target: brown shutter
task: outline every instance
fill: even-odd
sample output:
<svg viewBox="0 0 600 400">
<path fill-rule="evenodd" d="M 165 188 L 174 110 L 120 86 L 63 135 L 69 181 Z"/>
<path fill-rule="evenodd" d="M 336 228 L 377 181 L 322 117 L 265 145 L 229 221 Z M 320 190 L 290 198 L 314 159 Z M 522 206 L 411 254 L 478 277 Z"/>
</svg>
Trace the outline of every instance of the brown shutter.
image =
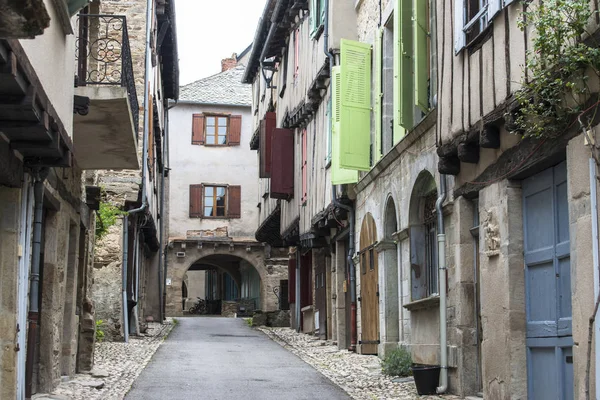
<svg viewBox="0 0 600 400">
<path fill-rule="evenodd" d="M 241 137 L 241 127 L 242 115 L 231 115 L 229 118 L 229 136 L 228 145 L 232 146 L 236 146 L 240 145 Z"/>
<path fill-rule="evenodd" d="M 293 130 L 276 128 L 272 130 L 271 139 L 271 167 L 270 197 L 276 199 L 283 199 L 288 200 L 292 198 L 294 193 L 294 135 Z"/>
<path fill-rule="evenodd" d="M 263 121 L 261 121 L 260 132 L 260 165 L 259 178 L 269 178 L 271 173 L 271 132 L 276 126 L 276 112 L 267 112 Z"/>
<path fill-rule="evenodd" d="M 295 298 L 296 286 L 296 260 L 294 255 L 288 259 L 288 301 L 291 305 L 296 302 Z"/>
<path fill-rule="evenodd" d="M 227 214 L 228 218 L 241 218 L 241 186 L 228 186 L 228 210 Z"/>
<path fill-rule="evenodd" d="M 203 215 L 202 205 L 203 185 L 199 184 L 194 185 L 190 185 L 189 191 L 190 201 L 189 200 L 190 205 L 190 209 L 189 214 L 190 218 L 201 218 Z"/>
<path fill-rule="evenodd" d="M 205 118 L 203 114 L 193 114 L 192 139 L 192 144 L 197 145 L 204 145 L 205 139 Z"/>
</svg>

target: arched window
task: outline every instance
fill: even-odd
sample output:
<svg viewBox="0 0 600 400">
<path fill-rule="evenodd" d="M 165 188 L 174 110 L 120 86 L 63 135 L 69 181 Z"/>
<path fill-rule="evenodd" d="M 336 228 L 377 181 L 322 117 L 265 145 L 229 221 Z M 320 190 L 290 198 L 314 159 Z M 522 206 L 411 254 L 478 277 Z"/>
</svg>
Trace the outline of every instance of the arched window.
<svg viewBox="0 0 600 400">
<path fill-rule="evenodd" d="M 437 234 L 437 217 L 435 205 L 437 197 L 437 191 L 434 178 L 429 172 L 423 171 L 418 177 L 412 192 L 410 204 L 410 228 L 411 292 L 412 301 L 429 297 L 438 293 Z"/>
</svg>

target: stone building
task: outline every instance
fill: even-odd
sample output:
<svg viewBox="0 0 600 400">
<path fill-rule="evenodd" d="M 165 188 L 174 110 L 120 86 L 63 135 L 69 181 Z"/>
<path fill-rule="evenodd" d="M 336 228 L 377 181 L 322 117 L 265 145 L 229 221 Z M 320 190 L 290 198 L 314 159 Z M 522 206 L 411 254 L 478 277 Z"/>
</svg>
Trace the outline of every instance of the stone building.
<svg viewBox="0 0 600 400">
<path fill-rule="evenodd" d="M 84 29 L 87 19 L 76 15 L 89 2 L 81 0 L 57 1 L 34 0 L 26 2 L 8 2 L 0 12 L 0 167 L 0 385 L 0 398 L 20 399 L 29 398 L 34 394 L 53 391 L 61 379 L 92 368 L 95 336 L 94 306 L 91 296 L 96 221 L 94 213 L 98 209 L 100 191 L 94 178 L 95 169 L 138 167 L 132 101 L 135 96 L 127 30 L 118 15 L 114 17 L 113 29 L 96 23 L 91 32 Z M 95 57 L 99 47 L 93 45 L 101 32 L 108 33 L 120 56 L 107 61 Z M 118 69 L 121 73 L 110 77 L 98 73 L 103 66 L 106 71 Z"/>
<path fill-rule="evenodd" d="M 259 196 L 257 183 L 258 171 L 254 154 L 249 148 L 252 135 L 251 86 L 241 83 L 247 51 L 223 60 L 221 73 L 182 86 L 179 102 L 172 106 L 169 125 L 172 136 L 170 150 L 171 170 L 169 177 L 169 219 L 167 307 L 168 315 L 180 315 L 198 300 L 189 293 L 191 277 L 203 272 L 205 279 L 204 297 L 212 304 L 217 304 L 208 312 L 230 314 L 227 310 L 241 306 L 246 309 L 279 310 L 280 304 L 274 288 L 287 287 L 287 253 L 280 254 L 258 242 L 253 237 L 259 210 L 256 206 Z"/>
<path fill-rule="evenodd" d="M 408 350 L 414 363 L 440 366 L 439 391 L 465 395 L 483 394 L 484 398 L 585 399 L 587 336 L 598 288 L 596 161 L 594 103 L 588 103 L 558 136 L 537 140 L 516 129 L 521 106 L 514 96 L 527 75 L 522 66 L 532 45 L 531 28 L 521 31 L 518 22 L 527 3 L 509 1 L 471 2 L 364 0 L 342 5 L 333 0 L 267 2 L 243 80 L 252 84 L 256 134 L 251 144 L 258 151 L 261 170 L 261 192 L 265 192 L 256 238 L 275 246 L 290 246 L 289 281 L 297 290 L 290 298 L 299 330 L 338 340 L 339 346 L 382 357 L 400 346 Z M 595 361 L 600 352 L 591 348 L 591 376 L 600 376 Z M 592 129 L 583 133 L 576 117 L 588 121 Z M 591 393 L 599 391 L 598 378 L 592 378 Z M 591 93 L 600 90 L 590 77 Z M 326 104 L 331 96 L 333 104 L 328 114 Z"/>
<path fill-rule="evenodd" d="M 164 259 L 162 250 L 165 237 L 166 205 L 165 184 L 169 169 L 167 153 L 168 141 L 168 100 L 178 98 L 178 63 L 176 37 L 174 0 L 136 0 L 125 2 L 114 0 L 102 0 L 89 6 L 89 14 L 122 16 L 126 22 L 131 50 L 131 62 L 137 97 L 130 100 L 135 128 L 131 136 L 137 145 L 137 153 L 131 164 L 108 170 L 99 171 L 94 178 L 102 192 L 102 205 L 113 220 L 106 226 L 107 234 L 97 239 L 94 266 L 93 298 L 96 306 L 96 318 L 103 321 L 103 329 L 108 339 L 120 340 L 143 330 L 146 317 L 160 322 L 164 316 Z M 115 26 L 111 17 L 99 17 L 99 27 L 93 23 L 89 27 L 90 31 L 101 29 L 104 23 Z M 152 23 L 146 25 L 148 14 Z M 125 220 L 128 228 L 123 229 Z M 123 269 L 124 259 L 127 264 Z"/>
</svg>

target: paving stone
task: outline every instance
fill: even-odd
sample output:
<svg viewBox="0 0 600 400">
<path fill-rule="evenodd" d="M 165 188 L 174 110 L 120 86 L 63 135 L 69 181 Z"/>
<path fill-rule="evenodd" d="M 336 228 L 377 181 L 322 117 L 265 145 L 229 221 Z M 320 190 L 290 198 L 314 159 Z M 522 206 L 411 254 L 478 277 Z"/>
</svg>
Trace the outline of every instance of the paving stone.
<svg viewBox="0 0 600 400">
<path fill-rule="evenodd" d="M 111 375 L 105 370 L 99 369 L 92 369 L 94 370 L 90 371 L 90 375 L 95 378 L 107 378 Z"/>
<path fill-rule="evenodd" d="M 312 366 L 343 389 L 355 400 L 383 400 L 402 399 L 411 400 L 415 399 L 428 400 L 440 399 L 453 400 L 459 400 L 458 396 L 449 395 L 439 396 L 418 396 L 413 378 L 401 378 L 384 375 L 381 370 L 381 361 L 377 356 L 361 355 L 345 350 L 339 350 L 334 342 L 320 340 L 312 336 L 300 333 L 290 328 L 275 328 L 259 327 L 258 329 L 266 334 L 282 346 Z"/>
</svg>

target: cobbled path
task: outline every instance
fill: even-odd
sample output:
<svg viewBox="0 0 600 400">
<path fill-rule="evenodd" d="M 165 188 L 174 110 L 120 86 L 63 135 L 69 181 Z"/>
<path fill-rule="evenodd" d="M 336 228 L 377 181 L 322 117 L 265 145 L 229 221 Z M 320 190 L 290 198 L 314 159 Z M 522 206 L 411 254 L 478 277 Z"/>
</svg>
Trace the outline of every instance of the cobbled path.
<svg viewBox="0 0 600 400">
<path fill-rule="evenodd" d="M 413 380 L 409 378 L 395 378 L 384 375 L 381 371 L 381 361 L 377 356 L 361 355 L 344 350 L 340 350 L 330 342 L 320 340 L 314 337 L 297 332 L 289 328 L 270 328 L 261 327 L 257 328 L 285 348 L 312 366 L 347 392 L 353 399 L 362 400 L 414 399 L 429 400 L 437 399 L 456 400 L 461 398 L 453 395 L 435 396 L 418 396 Z"/>
<path fill-rule="evenodd" d="M 140 337 L 130 336 L 129 343 L 117 342 L 107 342 L 97 343 L 95 349 L 95 358 L 94 371 L 102 371 L 99 378 L 88 374 L 78 374 L 70 381 L 61 383 L 57 389 L 50 395 L 37 396 L 37 399 L 61 399 L 84 400 L 110 400 L 123 399 L 135 380 L 151 359 L 158 348 L 174 326 L 170 318 L 164 324 L 156 323 L 148 323 L 148 329 L 145 336 Z"/>
</svg>

